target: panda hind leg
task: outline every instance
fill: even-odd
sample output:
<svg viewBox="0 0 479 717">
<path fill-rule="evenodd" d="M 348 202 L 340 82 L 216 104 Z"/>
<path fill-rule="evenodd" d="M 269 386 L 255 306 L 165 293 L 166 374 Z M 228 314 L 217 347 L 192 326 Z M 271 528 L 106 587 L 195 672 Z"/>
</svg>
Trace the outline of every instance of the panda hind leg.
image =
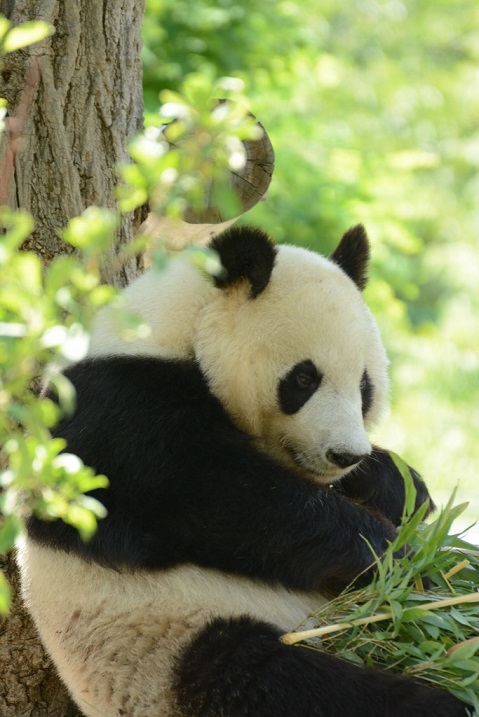
<svg viewBox="0 0 479 717">
<path fill-rule="evenodd" d="M 328 654 L 302 647 L 288 646 L 279 641 L 280 631 L 266 623 L 245 616 L 231 619 L 216 619 L 209 623 L 182 652 L 178 659 L 175 689 L 179 712 L 184 717 L 467 717 L 466 707 L 447 692 L 430 688 L 400 676 L 355 665 Z"/>
</svg>

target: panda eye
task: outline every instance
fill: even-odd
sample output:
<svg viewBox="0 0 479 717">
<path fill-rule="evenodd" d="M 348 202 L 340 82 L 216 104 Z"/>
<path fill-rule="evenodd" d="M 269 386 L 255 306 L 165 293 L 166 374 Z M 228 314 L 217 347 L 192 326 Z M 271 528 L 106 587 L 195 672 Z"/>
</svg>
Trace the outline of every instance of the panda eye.
<svg viewBox="0 0 479 717">
<path fill-rule="evenodd" d="M 312 386 L 316 379 L 310 375 L 304 373 L 300 373 L 295 376 L 295 380 L 298 387 L 302 389 L 308 389 Z"/>
</svg>

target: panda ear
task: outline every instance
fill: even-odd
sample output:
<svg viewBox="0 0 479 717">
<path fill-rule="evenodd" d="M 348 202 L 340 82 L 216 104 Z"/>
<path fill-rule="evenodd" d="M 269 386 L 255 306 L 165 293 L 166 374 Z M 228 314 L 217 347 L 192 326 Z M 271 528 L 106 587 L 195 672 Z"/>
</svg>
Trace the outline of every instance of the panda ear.
<svg viewBox="0 0 479 717">
<path fill-rule="evenodd" d="M 276 256 L 276 248 L 267 234 L 261 230 L 253 227 L 242 226 L 230 228 L 213 239 L 210 246 L 217 253 L 226 272 L 225 276 L 215 277 L 216 286 L 222 289 L 232 285 L 241 279 L 246 279 L 250 284 L 250 298 L 256 298 L 266 287 L 270 279 Z"/>
<path fill-rule="evenodd" d="M 370 253 L 369 243 L 365 229 L 360 223 L 347 231 L 343 236 L 339 244 L 329 258 L 334 262 L 351 278 L 361 291 L 364 289 L 367 283 L 367 275 Z"/>
</svg>

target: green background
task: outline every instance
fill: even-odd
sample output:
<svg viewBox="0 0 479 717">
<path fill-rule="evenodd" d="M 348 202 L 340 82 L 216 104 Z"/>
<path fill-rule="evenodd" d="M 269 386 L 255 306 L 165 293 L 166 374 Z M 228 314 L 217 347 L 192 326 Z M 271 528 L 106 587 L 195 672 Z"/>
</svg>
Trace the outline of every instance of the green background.
<svg viewBox="0 0 479 717">
<path fill-rule="evenodd" d="M 372 438 L 399 453 L 424 475 L 438 504 L 445 501 L 456 485 L 459 499 L 471 501 L 463 526 L 479 517 L 479 6 L 476 0 L 366 0 L 362 1 L 310 0 L 276 2 L 249 0 L 148 0 L 144 28 L 145 103 L 148 111 L 156 110 L 161 89 L 178 90 L 184 77 L 192 72 L 243 78 L 252 110 L 265 125 L 276 152 L 276 168 L 267 201 L 250 211 L 243 220 L 265 227 L 277 241 L 297 243 L 327 254 L 350 224 L 364 222 L 372 242 L 373 260 L 366 298 L 378 320 L 391 359 L 392 397 L 391 412 Z"/>
</svg>

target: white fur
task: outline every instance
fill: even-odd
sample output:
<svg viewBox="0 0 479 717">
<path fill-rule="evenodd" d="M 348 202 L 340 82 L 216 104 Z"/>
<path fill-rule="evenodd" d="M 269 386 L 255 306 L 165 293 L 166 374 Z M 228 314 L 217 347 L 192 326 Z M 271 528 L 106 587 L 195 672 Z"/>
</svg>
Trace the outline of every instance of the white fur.
<svg viewBox="0 0 479 717">
<path fill-rule="evenodd" d="M 149 271 L 123 292 L 124 308 L 139 315 L 151 330 L 147 337 L 130 340 L 121 335 L 117 312 L 109 308 L 100 312 L 93 326 L 90 355 L 117 353 L 198 359 L 213 391 L 243 430 L 257 437 L 259 445 L 288 465 L 300 465 L 320 482 L 330 483 L 346 473 L 327 461 L 326 451 L 366 454 L 372 449 L 366 432 L 379 417 L 385 405 L 388 387 L 387 360 L 376 324 L 357 288 L 338 266 L 322 256 L 298 247 L 281 245 L 271 279 L 265 290 L 254 300 L 249 299 L 249 287 L 246 281 L 225 290 L 216 289 L 186 258 L 173 259 L 165 271 Z M 277 382 L 296 362 L 312 359 L 324 375 L 320 389 L 296 415 L 288 416 L 278 411 Z M 374 403 L 364 423 L 362 418 L 359 385 L 366 367 L 374 387 Z"/>
<path fill-rule="evenodd" d="M 291 463 L 291 451 L 302 458 L 303 466 L 322 482 L 330 482 L 345 473 L 326 461 L 326 450 L 363 454 L 370 452 L 371 448 L 366 431 L 379 416 L 385 404 L 388 389 L 387 360 L 376 324 L 356 286 L 337 266 L 323 257 L 298 247 L 280 246 L 271 280 L 265 290 L 254 300 L 249 299 L 249 288 L 246 283 L 216 292 L 198 314 L 194 351 L 209 380 L 211 389 L 227 408 L 240 427 L 258 438 L 260 445 L 285 463 Z M 288 417 L 278 410 L 277 384 L 294 364 L 310 358 L 324 375 L 320 388 L 298 413 Z M 366 367 L 374 386 L 374 404 L 364 426 L 361 410 L 360 380 Z"/>
<path fill-rule="evenodd" d="M 47 549 L 27 540 L 20 544 L 18 558 L 22 573 L 24 598 L 31 611 L 43 641 L 63 678 L 83 712 L 89 717 L 150 717 L 157 714 L 157 706 L 162 705 L 161 717 L 173 717 L 177 714 L 170 688 L 172 658 L 212 616 L 237 616 L 246 614 L 273 622 L 285 631 L 292 629 L 307 615 L 325 601 L 319 594 L 292 593 L 284 589 L 229 576 L 217 571 L 189 565 L 163 571 L 124 573 L 89 564 L 72 555 Z"/>
<path fill-rule="evenodd" d="M 362 454 L 371 450 L 366 430 L 378 417 L 387 396 L 386 358 L 375 323 L 355 285 L 331 261 L 303 249 L 281 245 L 270 283 L 256 299 L 250 300 L 247 282 L 222 290 L 216 289 L 185 258 L 174 259 L 164 272 L 149 272 L 131 285 L 122 295 L 127 308 L 140 314 L 150 326 L 149 336 L 129 342 L 118 333 L 118 314 L 109 308 L 99 313 L 93 331 L 90 355 L 122 353 L 198 359 L 212 389 L 239 426 L 257 438 L 259 445 L 285 463 L 299 466 L 322 482 L 336 479 L 342 472 L 328 463 L 325 456 L 327 449 Z M 87 717 L 151 717 L 157 705 L 162 705 L 162 717 L 177 715 L 170 686 L 172 657 L 211 617 L 247 614 L 274 622 L 287 632 L 323 602 L 321 595 L 293 592 L 187 564 L 170 570 L 130 573 L 118 572 L 84 562 L 75 556 L 35 545 L 27 539 L 18 552 L 25 598 L 42 637 L 62 676 Z M 287 416 L 279 412 L 277 383 L 297 361 L 313 360 L 324 376 L 321 387 L 295 415 Z M 364 426 L 359 385 L 365 367 L 374 386 L 374 405 Z"/>
<path fill-rule="evenodd" d="M 98 356 L 111 354 L 150 355 L 168 358 L 194 358 L 194 342 L 195 318 L 214 290 L 207 278 L 184 255 L 171 260 L 164 270 L 150 270 L 141 276 L 122 292 L 119 302 L 113 307 L 109 306 L 99 312 L 93 323 L 90 342 L 89 355 Z M 147 330 L 145 336 L 138 336 L 135 332 L 125 327 L 125 315 L 140 319 Z"/>
</svg>

